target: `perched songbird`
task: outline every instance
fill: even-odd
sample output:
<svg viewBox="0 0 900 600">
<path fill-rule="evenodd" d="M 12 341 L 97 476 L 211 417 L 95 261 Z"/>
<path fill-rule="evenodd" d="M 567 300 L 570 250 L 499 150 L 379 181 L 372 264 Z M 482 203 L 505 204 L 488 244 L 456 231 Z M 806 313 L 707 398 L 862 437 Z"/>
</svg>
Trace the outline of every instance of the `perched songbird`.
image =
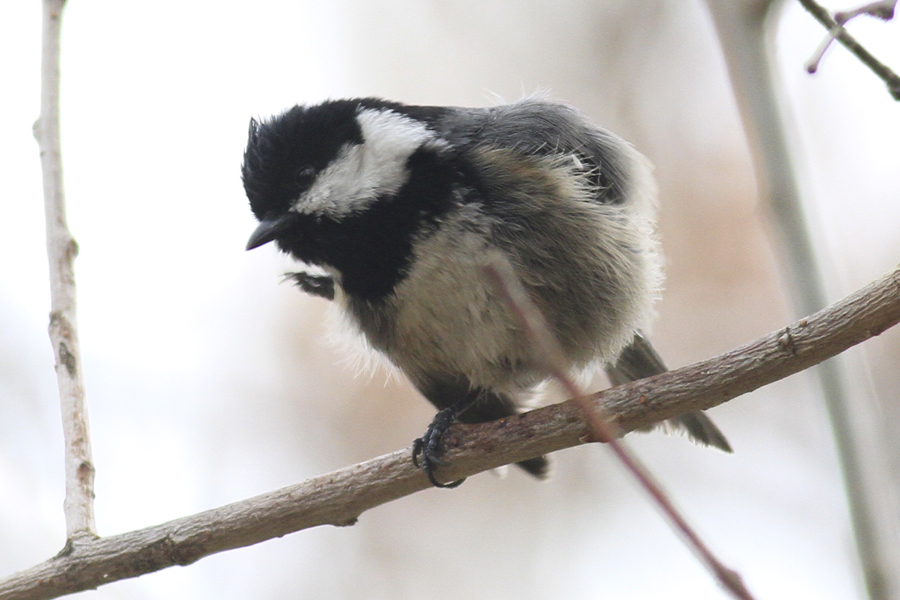
<svg viewBox="0 0 900 600">
<path fill-rule="evenodd" d="M 454 421 L 477 424 L 517 413 L 517 399 L 549 376 L 534 360 L 515 316 L 488 282 L 482 268 L 491 252 L 501 252 L 551 326 L 574 372 L 604 366 L 614 384 L 664 372 L 666 367 L 640 331 L 649 324 L 661 281 L 661 264 L 654 224 L 655 185 L 647 161 L 630 145 L 566 105 L 535 98 L 488 108 L 410 106 L 374 98 L 329 101 L 293 108 L 264 121 L 251 120 L 242 172 L 244 187 L 259 225 L 247 244 L 248 250 L 272 242 L 301 262 L 321 268 L 326 276 L 301 272 L 292 276 L 304 291 L 334 300 L 360 335 L 401 370 L 439 412 L 424 436 L 414 443 L 414 456 L 437 487 L 434 471 L 440 464 L 441 436 Z M 669 421 L 699 442 L 730 451 L 726 438 L 703 413 L 695 412 Z M 517 463 L 528 472 L 540 477 L 548 470 L 545 456 Z"/>
</svg>

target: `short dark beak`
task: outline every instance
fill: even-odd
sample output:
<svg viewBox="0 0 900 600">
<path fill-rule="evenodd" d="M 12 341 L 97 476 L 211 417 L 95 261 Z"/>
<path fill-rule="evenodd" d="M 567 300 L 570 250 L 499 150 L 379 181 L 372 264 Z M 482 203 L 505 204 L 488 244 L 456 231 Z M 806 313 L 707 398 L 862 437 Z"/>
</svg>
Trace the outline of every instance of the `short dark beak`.
<svg viewBox="0 0 900 600">
<path fill-rule="evenodd" d="M 245 250 L 251 250 L 272 241 L 276 239 L 279 234 L 293 225 L 296 219 L 297 213 L 289 212 L 278 217 L 272 218 L 264 218 L 250 237 Z"/>
</svg>

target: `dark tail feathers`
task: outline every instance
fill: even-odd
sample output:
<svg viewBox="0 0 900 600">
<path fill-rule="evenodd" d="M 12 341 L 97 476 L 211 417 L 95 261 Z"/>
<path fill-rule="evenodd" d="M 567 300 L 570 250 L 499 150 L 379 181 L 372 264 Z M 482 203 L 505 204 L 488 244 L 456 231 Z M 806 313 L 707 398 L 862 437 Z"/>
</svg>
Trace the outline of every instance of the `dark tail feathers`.
<svg viewBox="0 0 900 600">
<path fill-rule="evenodd" d="M 606 367 L 606 373 L 613 385 L 618 385 L 665 372 L 667 369 L 661 358 L 643 334 L 637 332 L 633 341 L 620 355 L 615 364 Z M 724 435 L 705 413 L 699 411 L 685 414 L 667 421 L 668 425 L 677 430 L 685 431 L 691 439 L 704 445 L 715 447 L 731 454 L 732 449 Z"/>
</svg>

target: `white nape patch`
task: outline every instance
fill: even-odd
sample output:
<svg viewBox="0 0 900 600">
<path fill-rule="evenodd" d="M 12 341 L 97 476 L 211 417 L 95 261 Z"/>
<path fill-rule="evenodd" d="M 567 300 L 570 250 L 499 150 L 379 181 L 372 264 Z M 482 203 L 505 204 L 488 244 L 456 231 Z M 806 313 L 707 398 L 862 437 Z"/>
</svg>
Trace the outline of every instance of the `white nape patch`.
<svg viewBox="0 0 900 600">
<path fill-rule="evenodd" d="M 439 147 L 443 145 L 429 129 L 422 123 L 388 109 L 366 109 L 359 112 L 357 119 L 362 131 L 363 144 L 347 144 L 332 163 L 318 175 L 312 187 L 295 202 L 293 210 L 307 214 L 319 214 L 340 217 L 363 209 L 380 195 L 389 195 L 397 192 L 408 179 L 407 160 L 417 150 L 424 145 Z"/>
</svg>

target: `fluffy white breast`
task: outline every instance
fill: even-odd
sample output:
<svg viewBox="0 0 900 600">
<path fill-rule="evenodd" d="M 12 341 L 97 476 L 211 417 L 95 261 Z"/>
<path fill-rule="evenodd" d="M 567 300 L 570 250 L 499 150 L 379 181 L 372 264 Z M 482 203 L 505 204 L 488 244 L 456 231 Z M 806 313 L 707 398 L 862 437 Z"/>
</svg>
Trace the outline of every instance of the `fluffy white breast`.
<svg viewBox="0 0 900 600">
<path fill-rule="evenodd" d="M 294 211 L 309 214 L 327 214 L 333 217 L 340 217 L 363 209 L 380 195 L 388 195 L 398 192 L 409 177 L 407 161 L 415 151 L 426 145 L 437 148 L 445 144 L 422 123 L 391 110 L 383 109 L 366 109 L 359 112 L 357 119 L 362 132 L 363 144 L 347 144 L 328 167 L 320 173 L 306 194 L 296 201 Z"/>
</svg>

